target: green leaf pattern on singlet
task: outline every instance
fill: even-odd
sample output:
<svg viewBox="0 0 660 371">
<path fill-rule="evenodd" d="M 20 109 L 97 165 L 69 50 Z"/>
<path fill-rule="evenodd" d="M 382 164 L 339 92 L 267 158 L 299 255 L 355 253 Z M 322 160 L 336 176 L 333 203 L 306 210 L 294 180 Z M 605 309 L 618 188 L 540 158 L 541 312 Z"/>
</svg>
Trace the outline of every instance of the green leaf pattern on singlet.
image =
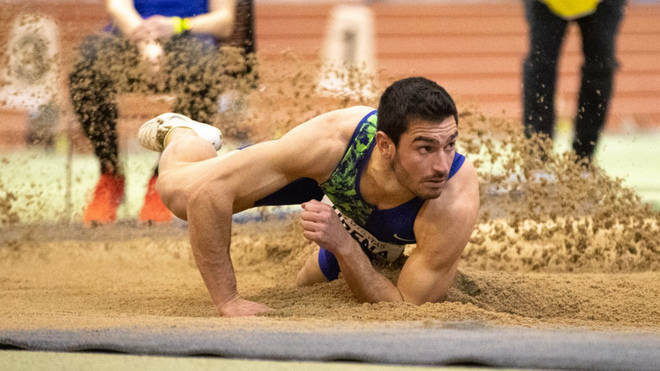
<svg viewBox="0 0 660 371">
<path fill-rule="evenodd" d="M 358 166 L 365 156 L 374 138 L 377 131 L 377 115 L 374 111 L 365 121 L 361 121 L 361 125 L 351 143 L 350 142 L 344 156 L 337 166 L 328 180 L 319 185 L 322 190 L 339 210 L 358 224 L 364 227 L 368 218 L 375 208 L 364 201 L 357 191 L 357 186 Z"/>
</svg>

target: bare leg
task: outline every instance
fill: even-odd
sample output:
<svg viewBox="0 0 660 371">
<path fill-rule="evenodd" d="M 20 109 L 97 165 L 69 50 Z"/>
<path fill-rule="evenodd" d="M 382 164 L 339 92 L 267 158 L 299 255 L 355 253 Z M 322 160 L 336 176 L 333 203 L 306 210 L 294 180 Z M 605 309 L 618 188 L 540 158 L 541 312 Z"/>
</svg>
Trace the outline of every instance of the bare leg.
<svg viewBox="0 0 660 371">
<path fill-rule="evenodd" d="M 319 249 L 317 248 L 307 259 L 305 263 L 298 273 L 296 280 L 296 284 L 298 287 L 309 286 L 318 283 L 327 282 L 326 278 L 323 274 L 319 266 L 318 260 L 319 258 Z"/>
<path fill-rule="evenodd" d="M 184 192 L 180 192 L 181 186 L 190 183 L 190 179 L 196 179 L 195 173 L 199 171 L 189 165 L 218 156 L 212 144 L 196 135 L 192 130 L 185 128 L 174 128 L 169 134 L 165 142 L 166 147 L 162 154 L 159 163 L 159 179 L 157 185 L 157 189 L 165 205 L 178 217 L 185 220 L 187 216 L 186 210 L 187 206 L 187 198 Z"/>
</svg>

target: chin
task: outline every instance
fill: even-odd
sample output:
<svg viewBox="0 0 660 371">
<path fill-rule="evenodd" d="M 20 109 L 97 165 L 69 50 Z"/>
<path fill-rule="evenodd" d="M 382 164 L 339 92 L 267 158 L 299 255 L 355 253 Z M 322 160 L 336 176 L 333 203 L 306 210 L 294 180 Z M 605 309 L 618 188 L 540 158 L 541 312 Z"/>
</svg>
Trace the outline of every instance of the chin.
<svg viewBox="0 0 660 371">
<path fill-rule="evenodd" d="M 444 187 L 440 189 L 426 190 L 422 190 L 419 192 L 417 192 L 417 196 L 421 198 L 426 200 L 438 198 L 442 193 L 444 189 Z"/>
</svg>

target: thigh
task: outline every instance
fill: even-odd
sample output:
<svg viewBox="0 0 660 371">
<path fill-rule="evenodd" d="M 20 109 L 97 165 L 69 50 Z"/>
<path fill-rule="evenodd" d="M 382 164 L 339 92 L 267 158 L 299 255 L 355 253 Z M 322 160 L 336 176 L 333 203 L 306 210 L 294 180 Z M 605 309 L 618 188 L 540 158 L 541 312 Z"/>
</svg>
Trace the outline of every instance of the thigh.
<svg viewBox="0 0 660 371">
<path fill-rule="evenodd" d="M 174 111 L 189 116 L 195 120 L 205 122 L 213 122 L 213 116 L 217 110 L 217 98 L 222 91 L 223 79 L 223 67 L 220 60 L 217 47 L 213 43 L 191 36 L 177 36 L 165 44 L 165 90 L 176 94 L 177 100 L 174 106 Z"/>
<path fill-rule="evenodd" d="M 579 26 L 582 37 L 583 50 L 586 63 L 593 62 L 613 62 L 615 57 L 615 40 L 618 29 L 623 16 L 625 0 L 604 0 L 598 6 L 596 12 L 577 21 Z"/>
<path fill-rule="evenodd" d="M 298 287 L 307 286 L 314 284 L 329 281 L 321 266 L 323 261 L 319 257 L 320 252 L 318 247 L 306 260 L 303 266 L 298 273 L 296 279 L 296 284 Z M 338 264 L 337 265 L 337 272 L 339 271 Z M 338 274 L 336 275 L 330 275 L 336 277 Z"/>
<path fill-rule="evenodd" d="M 529 40 L 530 44 L 529 57 L 533 60 L 546 63 L 555 63 L 558 58 L 559 53 L 567 25 L 566 21 L 552 13 L 546 5 L 537 0 L 525 0 L 525 13 L 529 29 Z"/>
<path fill-rule="evenodd" d="M 283 188 L 299 177 L 291 178 L 272 161 L 272 152 L 277 150 L 275 141 L 256 144 L 240 151 L 234 151 L 226 155 L 195 162 L 184 162 L 162 169 L 160 175 L 160 185 L 163 189 L 163 193 L 184 194 L 188 200 L 197 192 L 207 192 L 211 198 L 223 198 L 232 200 L 234 213 L 253 207 L 257 201 L 261 200 Z M 163 159 L 170 154 L 163 152 Z M 170 149 L 169 145 L 166 151 Z"/>
</svg>

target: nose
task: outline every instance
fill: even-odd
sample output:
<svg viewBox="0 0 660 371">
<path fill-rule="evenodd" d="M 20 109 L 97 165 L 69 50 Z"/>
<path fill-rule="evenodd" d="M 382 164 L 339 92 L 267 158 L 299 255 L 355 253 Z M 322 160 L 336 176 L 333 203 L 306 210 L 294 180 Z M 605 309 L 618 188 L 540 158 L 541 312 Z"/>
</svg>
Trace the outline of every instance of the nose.
<svg viewBox="0 0 660 371">
<path fill-rule="evenodd" d="M 454 151 L 449 152 L 445 151 L 438 151 L 433 163 L 433 168 L 434 172 L 439 173 L 444 175 L 442 176 L 448 176 L 453 160 L 454 155 Z"/>
</svg>

